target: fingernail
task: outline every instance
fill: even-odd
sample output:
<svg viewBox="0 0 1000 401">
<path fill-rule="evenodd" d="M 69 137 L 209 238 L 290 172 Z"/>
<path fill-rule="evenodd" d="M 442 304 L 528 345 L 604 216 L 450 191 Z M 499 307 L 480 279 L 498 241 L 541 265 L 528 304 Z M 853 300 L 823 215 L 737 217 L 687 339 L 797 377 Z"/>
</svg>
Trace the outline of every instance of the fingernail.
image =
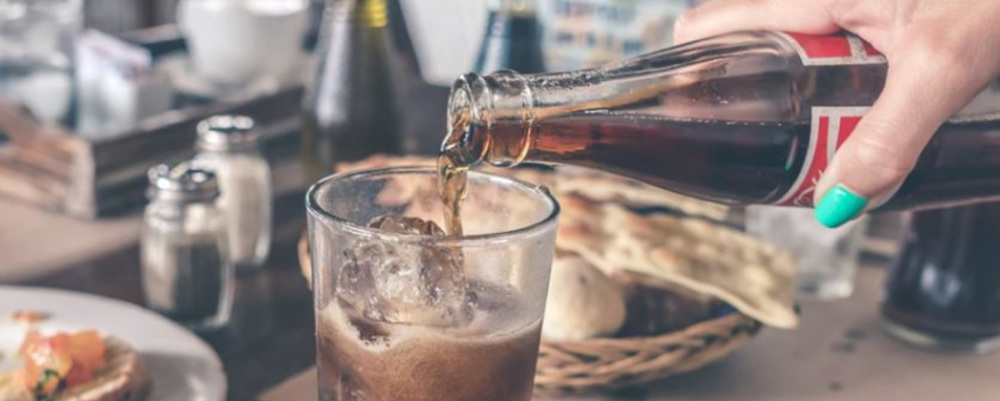
<svg viewBox="0 0 1000 401">
<path fill-rule="evenodd" d="M 835 228 L 840 226 L 856 217 L 864 210 L 868 203 L 868 199 L 853 193 L 843 186 L 839 184 L 826 193 L 814 210 L 814 216 L 823 225 L 830 228 Z"/>
</svg>

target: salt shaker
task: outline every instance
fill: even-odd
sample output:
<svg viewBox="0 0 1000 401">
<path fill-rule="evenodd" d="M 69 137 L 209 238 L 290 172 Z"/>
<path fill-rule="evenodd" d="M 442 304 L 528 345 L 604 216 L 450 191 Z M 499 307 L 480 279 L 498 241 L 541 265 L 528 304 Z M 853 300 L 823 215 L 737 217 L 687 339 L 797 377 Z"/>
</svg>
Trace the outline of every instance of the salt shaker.
<svg viewBox="0 0 1000 401">
<path fill-rule="evenodd" d="M 258 150 L 258 135 L 250 118 L 243 116 L 218 115 L 202 121 L 197 126 L 198 136 L 197 147 L 199 152 L 194 160 L 195 166 L 215 172 L 221 191 L 219 204 L 226 217 L 230 256 L 238 270 L 252 270 L 260 268 L 266 260 L 270 248 L 272 203 L 270 166 Z"/>
<path fill-rule="evenodd" d="M 150 186 L 148 192 L 150 202 L 145 210 L 141 246 L 142 284 L 147 305 L 152 309 L 195 330 L 205 330 L 221 327 L 228 323 L 233 297 L 233 267 L 229 260 L 225 220 L 215 202 L 219 194 L 218 182 L 212 172 L 194 168 L 188 161 L 174 164 L 155 166 L 149 172 Z"/>
</svg>

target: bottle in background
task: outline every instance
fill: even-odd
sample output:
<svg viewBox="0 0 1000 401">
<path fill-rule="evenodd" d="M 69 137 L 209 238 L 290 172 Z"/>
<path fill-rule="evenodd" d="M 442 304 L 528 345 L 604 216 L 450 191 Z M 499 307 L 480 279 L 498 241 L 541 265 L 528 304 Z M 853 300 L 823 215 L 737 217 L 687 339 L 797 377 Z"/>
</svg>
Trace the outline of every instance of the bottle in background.
<svg viewBox="0 0 1000 401">
<path fill-rule="evenodd" d="M 388 28 L 391 35 L 391 48 L 393 51 L 393 55 L 396 60 L 394 64 L 397 74 L 405 76 L 407 79 L 422 82 L 418 55 L 410 33 L 410 29 L 400 0 L 387 1 Z"/>
<path fill-rule="evenodd" d="M 536 0 L 490 0 L 489 11 L 485 32 L 475 64 L 475 71 L 482 74 L 503 69 L 515 70 L 521 73 L 538 73 L 546 71 L 543 53 L 541 48 L 542 42 L 541 28 L 537 16 Z"/>
<path fill-rule="evenodd" d="M 327 4 L 317 49 L 319 60 L 315 78 L 304 99 L 303 134 L 303 157 L 311 180 L 326 175 L 334 162 L 358 160 L 374 153 L 398 154 L 402 151 L 401 119 L 396 90 L 388 20 L 388 2 L 397 0 L 330 0 Z"/>
</svg>

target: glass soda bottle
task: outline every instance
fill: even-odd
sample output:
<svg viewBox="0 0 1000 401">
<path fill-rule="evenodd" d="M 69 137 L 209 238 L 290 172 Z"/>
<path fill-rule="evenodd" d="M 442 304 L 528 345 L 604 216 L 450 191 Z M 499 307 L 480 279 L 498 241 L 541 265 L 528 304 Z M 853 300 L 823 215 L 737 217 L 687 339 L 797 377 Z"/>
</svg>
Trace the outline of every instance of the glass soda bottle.
<svg viewBox="0 0 1000 401">
<path fill-rule="evenodd" d="M 744 32 L 728 34 L 665 49 L 599 68 L 562 73 L 524 75 L 509 71 L 462 75 L 453 85 L 448 107 L 450 130 L 441 151 L 454 165 L 469 166 L 482 162 L 505 167 L 530 162 L 578 165 L 612 172 L 683 194 L 728 204 L 812 205 L 815 184 L 831 158 L 881 92 L 887 73 L 886 59 L 865 42 L 851 35 L 817 36 L 771 32 Z M 1000 86 L 994 83 L 939 129 L 906 182 L 882 208 L 899 209 L 942 206 L 1000 198 Z"/>
<path fill-rule="evenodd" d="M 475 72 L 482 73 L 503 69 L 515 70 L 521 73 L 540 73 L 546 71 L 543 53 L 541 48 L 542 42 L 541 28 L 537 16 L 537 5 L 535 0 L 490 0 L 486 29 L 475 64 Z"/>
<path fill-rule="evenodd" d="M 388 25 L 389 11 L 388 2 L 397 0 L 328 0 L 317 50 L 319 57 L 315 80 L 305 94 L 303 124 L 303 158 L 311 176 L 319 177 L 327 174 L 331 165 L 336 162 L 357 160 L 375 153 L 398 153 L 402 152 L 401 115 L 395 83 L 393 49 Z"/>
</svg>

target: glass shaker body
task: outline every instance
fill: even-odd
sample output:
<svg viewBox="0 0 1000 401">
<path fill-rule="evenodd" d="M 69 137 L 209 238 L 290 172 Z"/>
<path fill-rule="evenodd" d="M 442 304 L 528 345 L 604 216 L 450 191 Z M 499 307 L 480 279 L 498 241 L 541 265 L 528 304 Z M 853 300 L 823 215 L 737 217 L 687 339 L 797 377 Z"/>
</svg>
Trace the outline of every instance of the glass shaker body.
<svg viewBox="0 0 1000 401">
<path fill-rule="evenodd" d="M 233 295 L 233 266 L 229 259 L 225 219 L 215 202 L 218 192 L 214 176 L 208 172 L 191 169 L 185 163 L 173 167 L 162 165 L 151 169 L 150 202 L 145 211 L 141 242 L 142 285 L 147 306 L 156 311 L 194 330 L 212 329 L 224 326 L 229 319 Z M 174 181 L 168 176 L 182 169 L 190 169 L 184 174 L 190 177 L 177 179 L 203 180 L 202 185 L 211 188 L 205 189 L 195 185 L 181 189 L 183 184 L 173 188 L 168 188 Z"/>
<path fill-rule="evenodd" d="M 238 270 L 255 270 L 263 266 L 269 254 L 272 223 L 272 182 L 269 164 L 257 148 L 258 136 L 254 131 L 252 119 L 241 116 L 215 116 L 200 123 L 198 127 L 199 139 L 198 143 L 199 153 L 194 160 L 195 166 L 214 172 L 221 192 L 218 203 L 226 218 L 226 226 L 230 258 Z"/>
</svg>

